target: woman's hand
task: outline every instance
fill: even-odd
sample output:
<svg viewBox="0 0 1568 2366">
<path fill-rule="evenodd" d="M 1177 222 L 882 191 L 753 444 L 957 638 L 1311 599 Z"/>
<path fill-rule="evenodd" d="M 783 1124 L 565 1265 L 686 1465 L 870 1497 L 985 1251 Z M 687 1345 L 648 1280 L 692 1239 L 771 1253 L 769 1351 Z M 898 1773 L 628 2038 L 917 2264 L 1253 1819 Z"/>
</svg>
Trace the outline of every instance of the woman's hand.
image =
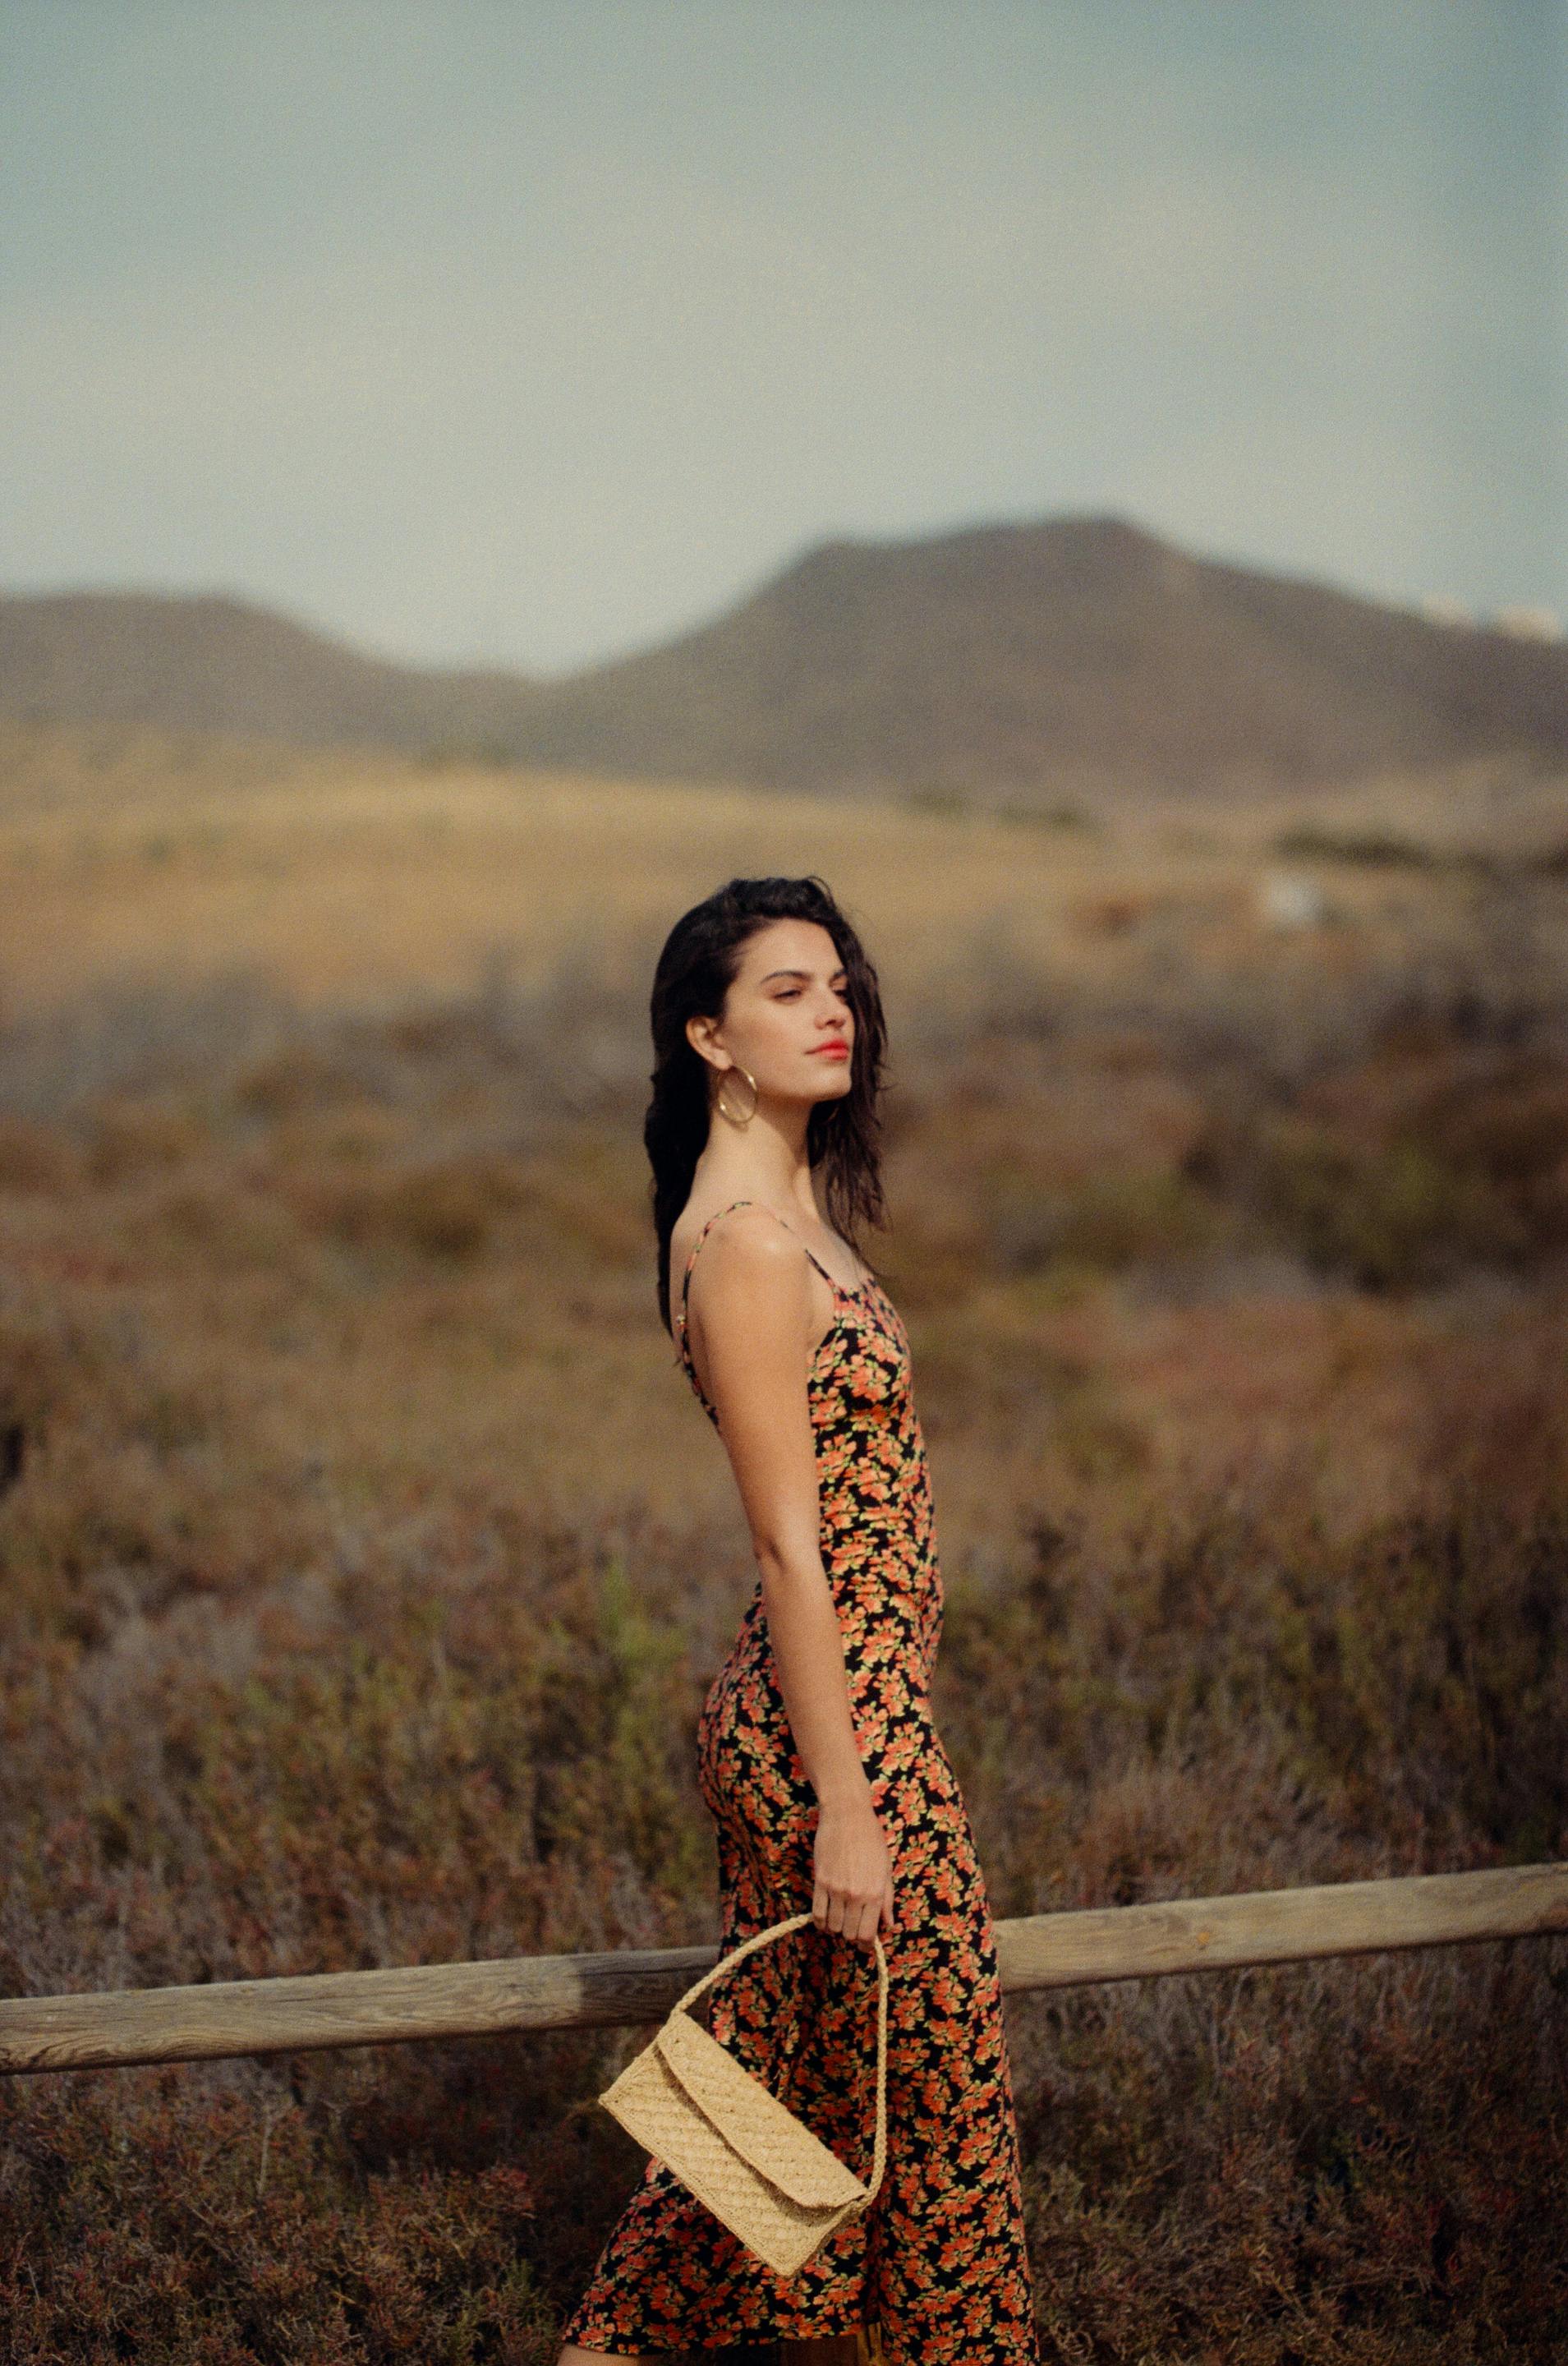
<svg viewBox="0 0 1568 2366">
<path fill-rule="evenodd" d="M 891 1933 L 895 1927 L 895 1908 L 890 1850 L 868 1793 L 863 1801 L 840 1803 L 833 1799 L 820 1804 L 815 1842 L 813 1917 L 818 1927 L 838 1932 L 869 1948 L 879 1927 Z"/>
</svg>

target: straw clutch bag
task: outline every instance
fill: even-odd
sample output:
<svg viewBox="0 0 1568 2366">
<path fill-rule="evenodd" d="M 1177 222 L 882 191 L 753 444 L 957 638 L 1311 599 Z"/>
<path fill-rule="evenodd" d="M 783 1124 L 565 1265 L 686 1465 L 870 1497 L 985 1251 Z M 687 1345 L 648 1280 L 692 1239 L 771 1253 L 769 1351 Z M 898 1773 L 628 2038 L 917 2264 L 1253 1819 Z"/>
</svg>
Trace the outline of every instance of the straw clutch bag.
<svg viewBox="0 0 1568 2366">
<path fill-rule="evenodd" d="M 867 2206 L 880 2187 L 886 2158 L 886 1961 L 880 1936 L 874 1934 L 878 1967 L 876 2112 L 874 2167 L 868 2186 L 684 2010 L 714 1981 L 750 1952 L 814 1921 L 804 1912 L 769 1927 L 732 1949 L 684 1992 L 653 2039 L 597 2099 L 647 2150 L 657 2157 L 748 2248 L 781 2276 L 794 2275 L 840 2223 Z"/>
</svg>

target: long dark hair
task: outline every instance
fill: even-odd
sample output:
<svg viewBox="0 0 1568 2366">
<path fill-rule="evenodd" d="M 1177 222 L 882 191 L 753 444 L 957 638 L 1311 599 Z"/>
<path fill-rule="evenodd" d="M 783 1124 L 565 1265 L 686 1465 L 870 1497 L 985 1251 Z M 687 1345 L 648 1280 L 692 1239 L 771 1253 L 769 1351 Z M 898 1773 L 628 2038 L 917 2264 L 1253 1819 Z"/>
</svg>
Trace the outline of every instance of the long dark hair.
<svg viewBox="0 0 1568 2366">
<path fill-rule="evenodd" d="M 854 1018 L 851 1090 L 812 1108 L 806 1144 L 812 1169 L 822 1166 L 828 1221 L 868 1266 L 858 1234 L 861 1223 L 884 1224 L 879 1105 L 886 1032 L 876 975 L 852 927 L 818 875 L 734 878 L 684 913 L 671 930 L 659 957 L 649 1001 L 655 1061 L 643 1138 L 652 1170 L 650 1192 L 657 1243 L 657 1291 L 660 1320 L 668 1332 L 671 1320 L 669 1244 L 710 1131 L 708 1065 L 686 1038 L 686 1023 L 694 1015 L 718 1019 L 747 940 L 774 919 L 797 918 L 820 924 L 832 938 L 846 977 L 846 996 Z"/>
</svg>

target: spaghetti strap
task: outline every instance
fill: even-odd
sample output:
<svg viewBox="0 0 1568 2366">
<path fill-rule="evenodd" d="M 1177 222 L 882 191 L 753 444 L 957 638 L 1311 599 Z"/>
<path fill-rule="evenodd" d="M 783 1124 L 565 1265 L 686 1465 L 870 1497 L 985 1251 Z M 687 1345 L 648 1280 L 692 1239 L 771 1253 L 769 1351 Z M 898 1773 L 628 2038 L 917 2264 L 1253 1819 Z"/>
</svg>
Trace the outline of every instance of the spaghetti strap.
<svg viewBox="0 0 1568 2366">
<path fill-rule="evenodd" d="M 698 1253 L 712 1226 L 733 1209 L 746 1204 L 767 1207 L 767 1203 L 741 1197 L 715 1211 L 704 1223 L 685 1262 L 678 1306 L 672 1311 L 672 1328 L 680 1361 L 697 1397 L 711 1418 L 716 1419 L 716 1412 L 700 1383 L 691 1354 L 688 1334 L 687 1305 L 690 1278 Z M 839 1308 L 839 1320 L 842 1320 L 846 1304 L 852 1304 L 870 1285 L 863 1282 L 855 1290 L 840 1286 L 792 1225 L 774 1210 L 768 1210 L 794 1234 L 806 1256 L 829 1283 Z"/>
<path fill-rule="evenodd" d="M 704 1223 L 686 1260 L 681 1292 L 681 1310 L 677 1318 L 683 1336 L 686 1326 L 686 1312 L 690 1277 L 697 1255 L 712 1225 L 723 1215 L 742 1205 L 753 1205 L 766 1208 L 796 1239 L 803 1251 L 837 1294 L 844 1294 L 844 1286 L 840 1285 L 792 1224 L 765 1202 L 740 1197 L 715 1211 Z"/>
</svg>

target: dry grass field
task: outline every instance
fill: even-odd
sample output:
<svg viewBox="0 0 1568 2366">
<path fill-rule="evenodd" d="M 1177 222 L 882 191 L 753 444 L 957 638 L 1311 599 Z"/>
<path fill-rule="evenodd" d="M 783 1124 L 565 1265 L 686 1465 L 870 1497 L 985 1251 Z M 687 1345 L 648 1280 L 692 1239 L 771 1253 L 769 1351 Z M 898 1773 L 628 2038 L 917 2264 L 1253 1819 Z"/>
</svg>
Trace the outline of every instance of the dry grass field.
<svg viewBox="0 0 1568 2366">
<path fill-rule="evenodd" d="M 675 914 L 734 871 L 819 871 L 863 930 L 889 1008 L 888 1234 L 864 1245 L 910 1324 L 948 1597 L 937 1718 L 965 1786 L 998 1913 L 1534 1859 L 1568 1850 L 1568 804 L 1562 782 L 1497 765 L 1269 807 L 1139 804 L 1104 818 L 671 789 L 245 745 L 10 727 L 0 740 L 0 1985 L 19 1993 L 711 1938 L 714 1868 L 691 1731 L 751 1580 L 728 1469 L 656 1322 L 640 1135 L 651 961 Z M 1045 2359 L 1320 2366 L 1556 2359 L 1568 2348 L 1568 1952 L 1546 1941 L 1016 1999 L 1010 2007 Z M 539 2361 L 641 2159 L 591 2100 L 641 2034 L 614 2031 L 15 2081 L 0 2094 L 0 2309 L 9 2361 Z"/>
<path fill-rule="evenodd" d="M 0 874 L 18 925 L 6 928 L 0 986 L 14 1006 L 75 997 L 84 986 L 141 967 L 195 981 L 231 963 L 257 963 L 310 1005 L 457 993 L 498 955 L 535 980 L 590 938 L 634 999 L 672 915 L 730 873 L 819 870 L 871 935 L 888 994 L 908 1001 L 972 986 L 973 952 L 1005 935 L 1018 958 L 1097 982 L 1123 974 L 1128 940 L 1179 942 L 1183 960 L 1246 961 L 1266 923 L 1260 885 L 1284 867 L 1272 844 L 1292 828 L 1427 855 L 1426 873 L 1465 851 L 1550 859 L 1568 846 L 1568 784 L 1525 763 L 1488 760 L 1441 776 L 1256 805 L 1132 801 L 1103 827 L 1083 806 L 966 813 L 940 800 L 905 804 L 614 783 L 402 758 L 298 753 L 259 742 L 183 741 L 110 728 L 47 731 L 0 724 Z M 1333 865 L 1332 916 L 1357 941 L 1314 943 L 1308 966 L 1338 969 L 1378 957 L 1387 931 L 1434 930 L 1454 899 L 1389 861 Z"/>
</svg>

